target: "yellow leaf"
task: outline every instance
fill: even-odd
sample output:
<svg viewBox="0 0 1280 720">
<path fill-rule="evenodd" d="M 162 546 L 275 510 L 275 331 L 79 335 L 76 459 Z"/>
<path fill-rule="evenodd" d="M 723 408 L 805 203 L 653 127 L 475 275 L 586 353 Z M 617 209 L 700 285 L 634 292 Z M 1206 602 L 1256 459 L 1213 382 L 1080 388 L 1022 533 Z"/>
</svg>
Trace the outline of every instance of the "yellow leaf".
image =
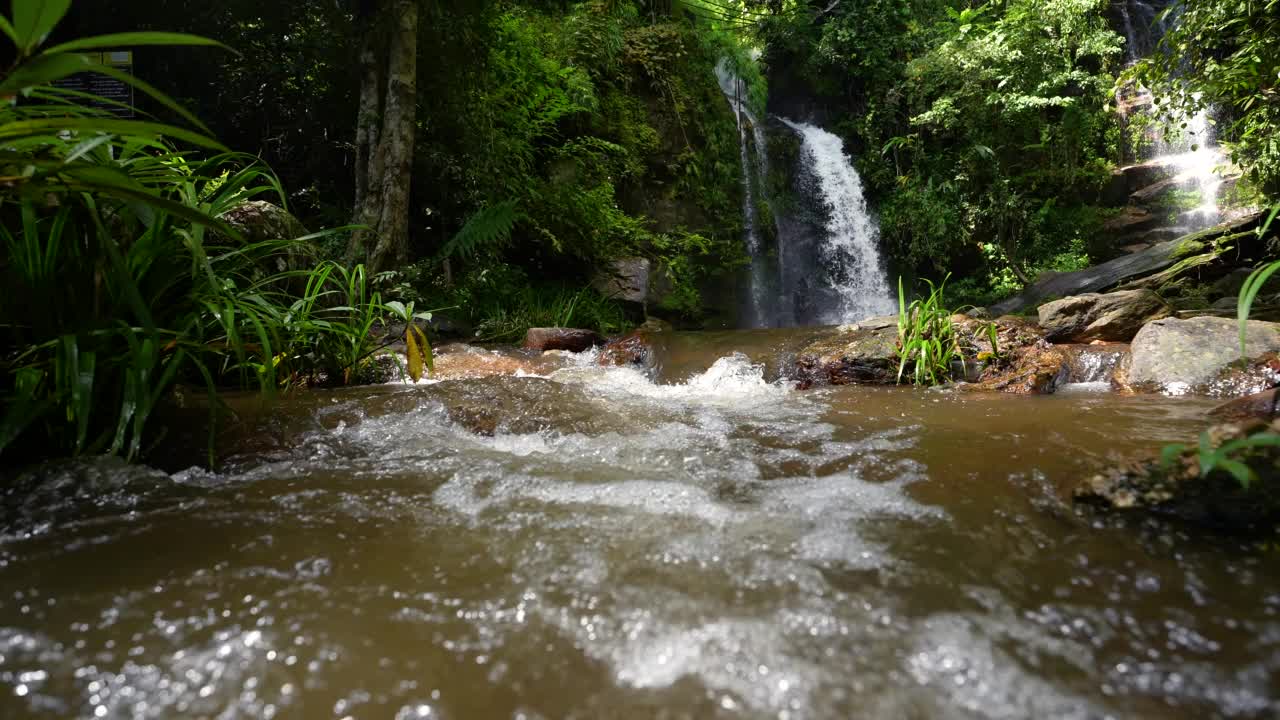
<svg viewBox="0 0 1280 720">
<path fill-rule="evenodd" d="M 415 325 L 411 325 L 418 337 L 418 346 L 420 355 L 428 373 L 434 373 L 434 363 L 433 352 L 426 335 L 427 334 Z"/>
<path fill-rule="evenodd" d="M 415 336 L 416 327 L 410 324 L 406 330 L 405 336 L 407 349 L 408 372 L 410 377 L 415 383 L 419 381 L 423 374 L 423 356 L 420 354 Z"/>
</svg>

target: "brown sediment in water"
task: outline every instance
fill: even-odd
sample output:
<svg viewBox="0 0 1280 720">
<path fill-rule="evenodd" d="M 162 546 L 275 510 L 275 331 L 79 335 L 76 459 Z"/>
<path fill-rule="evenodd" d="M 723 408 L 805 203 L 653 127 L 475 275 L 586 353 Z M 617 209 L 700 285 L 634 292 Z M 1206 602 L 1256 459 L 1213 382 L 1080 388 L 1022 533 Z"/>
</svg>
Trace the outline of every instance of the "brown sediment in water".
<svg viewBox="0 0 1280 720">
<path fill-rule="evenodd" d="M 1198 434 L 1212 400 L 1105 394 L 1021 396 L 847 386 L 796 392 L 747 359 L 767 355 L 765 332 L 738 357 L 719 351 L 724 338 L 679 338 L 654 350 L 665 360 L 655 382 L 645 371 L 558 358 L 544 377 L 489 377 L 299 393 L 269 405 L 241 402 L 242 437 L 270 432 L 271 447 L 244 447 L 217 472 L 165 473 L 94 460 L 46 465 L 0 487 L 0 717 L 154 716 L 336 717 L 1080 717 L 1269 717 L 1280 708 L 1272 679 L 1280 672 L 1280 570 L 1257 550 L 1075 513 L 1064 501 L 1067 489 L 1105 464 Z"/>
</svg>

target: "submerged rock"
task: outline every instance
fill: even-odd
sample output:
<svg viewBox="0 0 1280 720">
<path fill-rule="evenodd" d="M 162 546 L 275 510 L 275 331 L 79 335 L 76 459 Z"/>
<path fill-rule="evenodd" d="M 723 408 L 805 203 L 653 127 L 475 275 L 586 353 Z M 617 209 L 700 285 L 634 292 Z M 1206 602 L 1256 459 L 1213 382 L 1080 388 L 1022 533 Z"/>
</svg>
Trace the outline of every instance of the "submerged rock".
<svg viewBox="0 0 1280 720">
<path fill-rule="evenodd" d="M 1182 450 L 1167 464 L 1159 460 L 1147 460 L 1089 478 L 1072 492 L 1076 502 L 1119 511 L 1145 511 L 1170 516 L 1199 525 L 1233 532 L 1270 531 L 1280 519 L 1280 446 L 1258 446 L 1231 453 L 1231 459 L 1244 464 L 1256 475 L 1247 488 L 1228 472 L 1218 467 L 1202 475 L 1198 448 Z M 1280 420 L 1223 425 L 1207 431 L 1211 446 L 1216 449 L 1229 442 L 1253 436 L 1261 432 L 1280 432 Z"/>
<path fill-rule="evenodd" d="M 437 349 L 434 360 L 434 368 L 430 375 L 433 380 L 469 379 L 498 376 L 547 374 L 564 365 L 565 361 L 552 355 L 544 355 L 533 357 L 515 350 L 490 350 L 462 344 L 453 344 Z"/>
<path fill-rule="evenodd" d="M 1068 297 L 1041 305 L 1038 310 L 1039 324 L 1046 332 L 1047 339 L 1057 342 L 1130 341 L 1146 323 L 1166 317 L 1170 314 L 1170 309 L 1156 293 L 1150 290 L 1128 290 L 1104 294 L 1090 293 Z"/>
<path fill-rule="evenodd" d="M 603 366 L 621 366 L 650 367 L 653 362 L 653 348 L 646 331 L 638 330 L 619 338 L 608 342 L 600 351 L 598 363 Z"/>
<path fill-rule="evenodd" d="M 1280 351 L 1280 324 L 1257 321 L 1248 322 L 1247 355 L 1255 360 L 1246 368 L 1232 368 L 1240 359 L 1239 330 L 1237 320 L 1217 317 L 1197 317 L 1189 319 L 1167 318 L 1146 324 L 1133 340 L 1130 364 L 1117 378 L 1120 384 L 1130 390 L 1163 392 L 1171 394 L 1202 394 L 1218 396 L 1236 396 L 1254 393 L 1273 385 L 1280 376 L 1280 367 L 1275 367 L 1271 355 Z"/>
<path fill-rule="evenodd" d="M 854 325 L 841 326 L 833 336 L 820 339 L 798 351 L 795 361 L 795 376 L 803 388 L 814 385 L 879 384 L 892 384 L 896 382 L 899 361 L 897 351 L 898 337 L 897 318 L 892 315 L 864 320 Z"/>
<path fill-rule="evenodd" d="M 538 351 L 557 350 L 563 350 L 573 352 L 583 352 L 595 346 L 604 344 L 603 338 L 595 332 L 590 330 L 554 327 L 555 328 L 530 328 L 527 332 L 524 344 L 525 349 Z"/>
</svg>

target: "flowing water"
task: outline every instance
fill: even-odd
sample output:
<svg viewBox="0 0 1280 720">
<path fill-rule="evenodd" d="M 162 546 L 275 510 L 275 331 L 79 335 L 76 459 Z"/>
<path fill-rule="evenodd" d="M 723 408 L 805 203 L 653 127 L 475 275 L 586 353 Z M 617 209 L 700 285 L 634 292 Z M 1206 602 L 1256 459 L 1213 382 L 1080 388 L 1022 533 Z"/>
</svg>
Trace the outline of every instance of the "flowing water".
<svg viewBox="0 0 1280 720">
<path fill-rule="evenodd" d="M 825 235 L 820 242 L 819 266 L 808 270 L 833 298 L 815 318 L 818 323 L 833 324 L 851 322 L 896 311 L 879 248 L 879 230 L 867 207 L 860 178 L 844 150 L 843 141 L 837 136 L 817 126 L 780 119 L 802 138 L 804 156 L 808 162 L 826 213 Z"/>
<path fill-rule="evenodd" d="M 1169 118 L 1167 122 L 1173 133 L 1159 127 L 1155 131 L 1155 140 L 1148 152 L 1148 161 L 1168 165 L 1177 187 L 1198 193 L 1198 204 L 1178 219 L 1179 225 L 1189 232 L 1216 225 L 1222 219 L 1219 204 L 1219 194 L 1224 183 L 1223 170 L 1228 163 L 1217 142 L 1211 119 L 1213 108 L 1205 106 L 1189 116 Z M 1168 15 L 1164 11 L 1172 4 L 1166 0 L 1123 0 L 1115 4 L 1120 14 L 1128 64 L 1132 64 L 1159 51 L 1159 41 L 1177 20 L 1178 8 Z M 1139 87 L 1128 91 L 1135 94 L 1137 105 L 1155 108 L 1149 89 Z M 1120 102 L 1122 108 L 1130 103 Z"/>
<path fill-rule="evenodd" d="M 754 328 L 771 327 L 779 324 L 779 315 L 768 249 L 765 245 L 757 203 L 766 202 L 763 185 L 768 173 L 767 146 L 763 128 L 747 101 L 745 84 L 731 69 L 727 60 L 722 60 L 716 68 L 718 82 L 735 115 L 740 137 L 740 160 L 742 171 L 744 241 L 750 260 L 748 296 L 739 324 L 743 327 Z M 753 158 L 752 145 L 756 151 Z"/>
<path fill-rule="evenodd" d="M 1059 500 L 1062 489 L 1119 456 L 1185 438 L 1203 426 L 1204 401 L 1091 394 L 1025 397 L 854 387 L 801 392 L 751 360 L 801 341 L 802 332 L 736 335 L 744 354 L 722 352 L 735 336 L 669 335 L 654 374 L 563 359 L 537 376 L 507 376 L 301 393 L 264 408 L 251 398 L 232 399 L 241 416 L 220 471 L 165 472 L 98 459 L 52 464 L 6 479 L 0 519 L 0 718 L 848 718 L 1146 718 L 1277 717 L 1280 706 L 1280 568 L 1269 553 L 1195 538 L 1158 524 L 1132 526 L 1075 512 Z"/>
</svg>

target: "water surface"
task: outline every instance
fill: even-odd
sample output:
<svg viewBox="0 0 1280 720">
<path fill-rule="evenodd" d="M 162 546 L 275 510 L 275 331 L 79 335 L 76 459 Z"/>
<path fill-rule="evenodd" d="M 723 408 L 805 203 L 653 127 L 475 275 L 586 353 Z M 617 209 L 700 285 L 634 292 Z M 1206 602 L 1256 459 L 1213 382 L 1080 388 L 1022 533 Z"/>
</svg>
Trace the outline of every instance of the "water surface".
<svg viewBox="0 0 1280 720">
<path fill-rule="evenodd" d="M 538 377 L 500 377 L 303 393 L 260 411 L 244 400 L 233 453 L 216 474 L 195 469 L 172 474 L 100 460 L 50 465 L 11 481 L 0 520 L 0 717 L 595 718 L 1138 718 L 1275 717 L 1280 711 L 1280 573 L 1272 556 L 1157 526 L 1129 526 L 1076 513 L 1059 500 L 1062 489 L 1113 459 L 1199 432 L 1205 402 L 1081 392 L 1034 398 L 858 387 L 797 392 L 742 356 L 729 355 L 696 373 L 685 364 L 663 384 L 636 370 L 575 365 Z"/>
</svg>

